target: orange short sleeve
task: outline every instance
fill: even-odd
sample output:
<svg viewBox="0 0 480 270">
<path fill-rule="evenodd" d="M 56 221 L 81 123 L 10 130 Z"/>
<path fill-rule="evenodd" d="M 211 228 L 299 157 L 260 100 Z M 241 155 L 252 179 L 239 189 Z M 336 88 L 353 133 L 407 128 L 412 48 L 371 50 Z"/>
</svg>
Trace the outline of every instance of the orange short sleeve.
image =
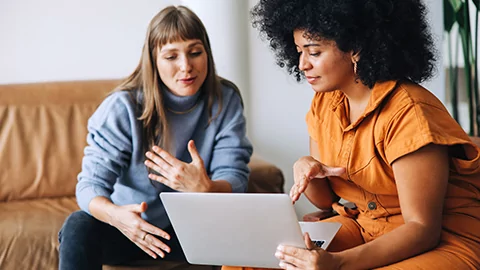
<svg viewBox="0 0 480 270">
<path fill-rule="evenodd" d="M 391 120 L 385 131 L 385 142 L 384 140 L 385 153 L 388 163 L 392 164 L 397 159 L 418 149 L 431 143 L 442 145 L 447 145 L 464 144 L 470 141 L 467 134 L 460 128 L 458 124 L 443 107 L 421 102 L 411 102 L 400 109 Z"/>
<path fill-rule="evenodd" d="M 320 120 L 316 117 L 318 116 L 317 107 L 318 102 L 317 93 L 312 100 L 311 106 L 309 110 L 306 115 L 306 122 L 309 135 L 313 140 L 318 141 L 318 133 L 317 135 L 318 127 L 318 123 Z"/>
<path fill-rule="evenodd" d="M 310 137 L 317 142 L 319 141 L 319 135 L 321 124 L 324 122 L 325 112 L 328 107 L 329 102 L 330 98 L 326 97 L 330 95 L 328 93 L 315 93 L 311 103 L 311 106 L 309 110 L 306 115 L 306 121 L 308 132 Z"/>
</svg>

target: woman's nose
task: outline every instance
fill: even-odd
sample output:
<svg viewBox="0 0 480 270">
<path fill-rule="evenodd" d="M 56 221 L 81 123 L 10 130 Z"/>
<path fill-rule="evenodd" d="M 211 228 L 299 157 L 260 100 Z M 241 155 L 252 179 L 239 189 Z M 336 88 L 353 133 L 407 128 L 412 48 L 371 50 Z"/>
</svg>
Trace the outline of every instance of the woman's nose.
<svg viewBox="0 0 480 270">
<path fill-rule="evenodd" d="M 311 68 L 311 65 L 304 53 L 301 53 L 299 57 L 299 64 L 298 66 L 301 71 L 303 71 L 307 70 Z"/>
<path fill-rule="evenodd" d="M 184 57 L 181 59 L 180 66 L 180 70 L 186 72 L 187 72 L 191 71 L 192 67 L 192 65 L 191 61 L 188 57 Z"/>
</svg>

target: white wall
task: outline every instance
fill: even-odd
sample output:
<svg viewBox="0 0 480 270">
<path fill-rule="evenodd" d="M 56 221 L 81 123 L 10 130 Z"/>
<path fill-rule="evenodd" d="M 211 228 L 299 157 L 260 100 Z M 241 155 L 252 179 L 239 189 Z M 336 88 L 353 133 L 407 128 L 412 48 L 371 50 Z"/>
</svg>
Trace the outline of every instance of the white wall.
<svg viewBox="0 0 480 270">
<path fill-rule="evenodd" d="M 285 188 L 289 190 L 292 184 L 292 166 L 297 158 L 308 154 L 308 137 L 304 117 L 309 107 L 313 92 L 307 83 L 299 84 L 276 65 L 272 54 L 265 43 L 258 38 L 258 31 L 250 26 L 248 11 L 258 0 L 144 0 L 140 1 L 120 0 L 67 0 L 0 0 L 0 83 L 6 83 L 82 79 L 117 78 L 128 75 L 134 69 L 138 62 L 148 21 L 166 4 L 184 4 L 192 8 L 204 22 L 210 36 L 218 73 L 234 81 L 241 88 L 246 103 L 249 135 L 255 147 L 255 153 L 279 166 L 283 171 L 287 180 Z M 425 0 L 430 10 L 430 17 L 437 40 L 441 44 L 443 27 L 441 0 Z M 441 67 L 437 77 L 425 85 L 442 100 L 444 99 L 444 75 Z M 295 206 L 299 216 L 315 210 L 303 197 Z"/>
<path fill-rule="evenodd" d="M 138 63 L 148 23 L 157 12 L 166 5 L 176 1 L 158 0 L 144 0 L 140 1 L 120 0 L 104 0 L 100 1 L 92 0 L 0 0 L 0 83 L 27 82 L 60 80 L 104 78 L 117 78 L 125 76 L 132 72 Z"/>
<path fill-rule="evenodd" d="M 187 6 L 197 14 L 204 24 L 208 32 L 212 48 L 213 55 L 216 65 L 216 69 L 218 74 L 234 82 L 239 88 L 241 92 L 245 107 L 246 116 L 250 119 L 250 108 L 249 65 L 250 65 L 248 56 L 249 52 L 249 48 L 247 43 L 249 26 L 248 15 L 248 1 L 230 0 L 181 0 L 180 4 Z M 248 130 L 251 130 L 250 125 Z"/>
<path fill-rule="evenodd" d="M 249 43 L 250 49 L 250 60 L 251 64 L 250 71 L 250 102 L 251 109 L 250 113 L 253 117 L 249 119 L 252 128 L 251 132 L 254 143 L 256 153 L 277 165 L 281 168 L 286 178 L 285 189 L 287 193 L 293 184 L 293 172 L 292 167 L 295 161 L 300 157 L 308 154 L 309 148 L 308 135 L 305 120 L 305 116 L 309 108 L 313 91 L 308 83 L 298 84 L 296 80 L 285 71 L 276 65 L 273 55 L 265 42 L 259 39 L 258 30 L 249 27 L 250 38 Z M 308 212 L 314 211 L 314 207 L 302 196 L 300 200 L 295 205 L 298 217 Z M 251 7 L 258 1 L 250 0 L 249 2 Z"/>
<path fill-rule="evenodd" d="M 444 35 L 443 14 L 443 6 L 442 1 L 436 0 L 424 0 L 427 6 L 428 10 L 428 19 L 430 23 L 431 28 L 434 39 L 437 46 L 438 53 L 437 70 L 436 76 L 428 82 L 423 83 L 424 86 L 432 92 L 443 102 L 445 102 L 445 72 L 443 66 L 443 52 L 442 54 L 443 46 Z"/>
</svg>

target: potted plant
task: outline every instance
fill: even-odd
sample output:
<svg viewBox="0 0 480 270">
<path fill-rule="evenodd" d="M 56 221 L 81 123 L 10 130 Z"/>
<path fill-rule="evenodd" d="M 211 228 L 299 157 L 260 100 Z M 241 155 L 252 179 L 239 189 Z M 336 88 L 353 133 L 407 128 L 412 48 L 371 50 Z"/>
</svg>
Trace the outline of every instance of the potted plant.
<svg viewBox="0 0 480 270">
<path fill-rule="evenodd" d="M 480 110 L 478 76 L 478 66 L 477 61 L 478 57 L 478 46 L 479 0 L 443 0 L 444 8 L 444 29 L 446 33 L 448 52 L 447 50 L 448 64 L 448 69 L 447 76 L 449 83 L 447 87 L 450 99 L 452 116 L 459 122 L 460 118 L 459 111 L 459 94 L 466 95 L 468 107 L 468 125 L 470 135 L 478 136 L 480 133 Z M 463 61 L 463 83 L 465 87 L 459 88 L 459 75 L 461 70 L 459 63 L 459 45 L 461 45 L 462 56 L 460 56 Z M 460 91 L 465 91 L 463 94 Z"/>
</svg>

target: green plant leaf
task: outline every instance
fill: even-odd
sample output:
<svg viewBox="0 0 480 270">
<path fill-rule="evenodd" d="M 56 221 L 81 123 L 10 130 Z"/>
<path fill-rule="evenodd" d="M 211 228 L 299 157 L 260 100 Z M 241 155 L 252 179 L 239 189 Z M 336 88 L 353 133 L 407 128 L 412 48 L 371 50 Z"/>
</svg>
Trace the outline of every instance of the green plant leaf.
<svg viewBox="0 0 480 270">
<path fill-rule="evenodd" d="M 455 22 L 455 12 L 451 3 L 450 0 L 443 0 L 444 8 L 444 30 L 449 33 L 451 30 Z"/>
<path fill-rule="evenodd" d="M 455 12 L 458 12 L 463 4 L 464 0 L 449 0 L 450 3 Z"/>
<path fill-rule="evenodd" d="M 452 104 L 452 115 L 458 122 L 458 97 L 459 91 L 466 95 L 468 102 L 469 134 L 478 136 L 480 132 L 480 108 L 478 104 L 480 104 L 478 89 L 478 66 L 477 62 L 478 58 L 478 52 L 477 41 L 473 46 L 472 39 L 477 40 L 478 36 L 480 0 L 444 0 L 444 27 L 449 39 L 449 70 L 448 75 L 450 83 L 448 87 L 450 92 L 450 100 Z M 465 78 L 461 79 L 465 86 L 460 89 L 458 83 L 459 78 L 457 62 L 458 56 L 458 47 L 456 46 L 454 50 L 455 55 L 453 58 L 451 54 L 450 38 L 452 34 L 458 34 L 458 38 L 455 39 L 457 46 L 461 40 L 461 47 L 463 52 L 461 57 L 464 63 L 464 72 Z M 475 26 L 471 28 L 470 21 L 470 11 L 475 14 Z M 455 23 L 458 23 L 458 33 L 451 33 Z M 477 126 L 477 130 L 474 130 L 475 123 Z"/>
<path fill-rule="evenodd" d="M 465 10 L 465 4 L 462 2 L 459 8 L 455 13 L 456 21 L 459 25 L 460 30 L 461 29 L 465 29 L 465 13 L 464 8 Z"/>
</svg>

